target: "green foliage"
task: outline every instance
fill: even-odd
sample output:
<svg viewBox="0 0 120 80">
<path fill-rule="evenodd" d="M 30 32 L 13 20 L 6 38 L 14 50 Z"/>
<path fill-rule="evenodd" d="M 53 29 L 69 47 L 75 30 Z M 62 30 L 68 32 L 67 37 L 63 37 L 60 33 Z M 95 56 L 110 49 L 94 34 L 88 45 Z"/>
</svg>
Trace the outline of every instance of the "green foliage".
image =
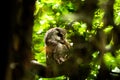
<svg viewBox="0 0 120 80">
<path fill-rule="evenodd" d="M 100 28 L 104 27 L 103 26 L 103 22 L 102 20 L 104 13 L 104 11 L 102 9 L 98 9 L 95 13 L 94 15 L 93 24 L 93 29 Z"/>
<path fill-rule="evenodd" d="M 60 77 L 48 78 L 41 78 L 38 80 L 64 80 L 66 78 L 64 76 L 60 76 Z"/>
<path fill-rule="evenodd" d="M 114 9 L 114 21 L 118 26 L 120 23 L 120 0 L 115 0 Z"/>
<path fill-rule="evenodd" d="M 44 47 L 44 37 L 45 33 L 49 28 L 54 27 L 59 27 L 66 28 L 66 24 L 68 24 L 72 22 L 77 16 L 72 13 L 77 10 L 79 8 L 77 4 L 73 2 L 68 0 L 64 1 L 60 0 L 37 0 L 36 3 L 36 8 L 34 14 L 35 17 L 33 31 L 33 50 L 35 59 L 44 65 L 45 65 L 46 59 Z M 102 18 L 103 20 L 104 10 L 100 8 L 95 11 L 94 16 L 92 23 L 92 30 L 90 31 L 87 30 L 87 24 L 85 22 L 79 21 L 74 21 L 73 25 L 72 23 L 72 28 L 70 27 L 72 29 L 68 29 L 68 33 L 70 34 L 67 34 L 68 37 L 75 34 L 76 33 L 78 33 L 86 38 L 86 40 L 90 39 L 88 38 L 96 34 L 96 31 L 99 27 L 99 29 L 103 28 L 103 24 Z M 120 62 L 120 50 L 119 50 L 117 51 L 116 52 L 117 56 L 115 57 L 112 56 L 111 52 L 107 52 L 104 56 L 104 60 L 108 68 L 111 69 L 115 68 L 115 67 L 120 65 L 119 60 Z M 90 75 L 87 80 L 93 80 L 96 76 L 98 72 L 99 68 L 99 64 L 96 61 L 96 60 L 98 57 L 99 52 L 94 52 L 92 56 L 93 56 L 93 58 L 90 64 L 92 68 Z M 114 9 L 114 21 L 116 25 L 119 25 L 120 23 L 120 0 L 115 0 Z M 61 80 L 65 78 L 64 76 L 60 76 L 60 77 L 50 79 L 48 78 L 41 78 L 38 80 L 54 80 L 61 79 Z M 105 28 L 104 31 L 106 34 L 109 34 L 113 28 L 112 26 L 109 26 Z M 99 4 L 103 4 L 104 3 L 108 1 L 106 0 L 101 0 Z M 111 42 L 105 47 L 109 47 L 108 45 L 112 46 L 114 44 L 111 39 Z M 81 1 L 84 2 L 84 0 Z M 72 30 L 73 29 L 75 30 Z"/>
<path fill-rule="evenodd" d="M 112 53 L 108 52 L 104 55 L 104 60 L 106 64 L 109 69 L 114 69 L 117 65 L 115 59 L 111 54 Z"/>
</svg>

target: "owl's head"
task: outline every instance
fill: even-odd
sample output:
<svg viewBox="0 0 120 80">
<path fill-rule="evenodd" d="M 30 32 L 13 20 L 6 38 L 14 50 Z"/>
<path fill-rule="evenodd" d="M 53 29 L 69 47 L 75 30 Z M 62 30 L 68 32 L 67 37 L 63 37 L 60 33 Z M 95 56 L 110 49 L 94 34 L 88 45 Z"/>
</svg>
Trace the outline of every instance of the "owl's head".
<svg viewBox="0 0 120 80">
<path fill-rule="evenodd" d="M 52 28 L 47 31 L 45 35 L 45 42 L 50 39 L 56 41 L 61 42 L 59 43 L 64 43 L 65 36 L 66 34 L 66 30 L 62 28 L 56 27 L 57 28 Z"/>
</svg>

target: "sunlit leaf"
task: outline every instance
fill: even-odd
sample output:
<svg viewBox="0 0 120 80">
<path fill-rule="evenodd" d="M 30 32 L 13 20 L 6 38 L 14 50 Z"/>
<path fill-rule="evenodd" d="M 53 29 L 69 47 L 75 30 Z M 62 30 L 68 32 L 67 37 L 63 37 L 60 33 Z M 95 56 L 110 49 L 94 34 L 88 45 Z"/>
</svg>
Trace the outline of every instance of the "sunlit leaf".
<svg viewBox="0 0 120 80">
<path fill-rule="evenodd" d="M 114 57 L 112 56 L 110 52 L 106 52 L 108 53 L 105 53 L 104 58 L 105 63 L 108 68 L 110 69 L 115 67 L 116 66 L 116 62 Z"/>
<path fill-rule="evenodd" d="M 104 31 L 106 33 L 110 33 L 110 31 L 114 28 L 111 26 L 109 26 L 105 28 Z"/>
</svg>

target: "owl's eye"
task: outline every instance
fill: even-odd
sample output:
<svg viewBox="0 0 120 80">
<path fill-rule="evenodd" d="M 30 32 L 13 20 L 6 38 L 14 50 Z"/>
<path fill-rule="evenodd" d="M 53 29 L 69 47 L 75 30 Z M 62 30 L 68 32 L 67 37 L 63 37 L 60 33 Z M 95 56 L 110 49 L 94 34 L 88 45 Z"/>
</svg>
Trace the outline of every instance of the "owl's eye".
<svg viewBox="0 0 120 80">
<path fill-rule="evenodd" d="M 62 37 L 64 36 L 60 33 L 58 33 L 56 34 L 60 37 Z"/>
</svg>

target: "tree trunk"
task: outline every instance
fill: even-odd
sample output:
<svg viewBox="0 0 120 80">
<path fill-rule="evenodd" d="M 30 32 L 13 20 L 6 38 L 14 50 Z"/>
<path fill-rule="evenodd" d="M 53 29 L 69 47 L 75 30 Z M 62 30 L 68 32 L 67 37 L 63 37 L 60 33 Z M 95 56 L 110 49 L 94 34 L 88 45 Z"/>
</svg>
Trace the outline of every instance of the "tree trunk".
<svg viewBox="0 0 120 80">
<path fill-rule="evenodd" d="M 29 77 L 30 71 L 29 73 L 30 65 L 30 61 L 32 57 L 31 45 L 32 39 L 32 29 L 34 20 L 34 16 L 33 16 L 35 4 L 35 0 L 5 0 L 5 3 L 4 1 L 2 2 L 6 5 L 1 7 L 3 11 L 2 10 L 2 15 L 1 19 L 3 17 L 1 25 L 5 25 L 1 27 L 1 31 L 5 31 L 3 32 L 1 32 L 1 44 L 0 46 L 2 47 L 0 51 L 1 51 L 0 62 L 1 60 L 0 75 L 1 75 L 0 80 L 27 80 L 31 80 L 31 78 L 29 79 L 30 75 Z"/>
</svg>

